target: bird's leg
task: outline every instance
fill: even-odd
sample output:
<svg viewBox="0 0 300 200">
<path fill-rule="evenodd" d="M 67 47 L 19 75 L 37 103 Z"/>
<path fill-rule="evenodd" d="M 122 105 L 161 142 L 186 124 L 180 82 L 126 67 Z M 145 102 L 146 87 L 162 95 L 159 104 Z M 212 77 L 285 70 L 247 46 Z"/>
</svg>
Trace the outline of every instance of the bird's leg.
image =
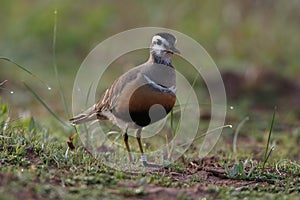
<svg viewBox="0 0 300 200">
<path fill-rule="evenodd" d="M 144 154 L 142 145 L 141 140 L 141 133 L 142 129 L 138 129 L 136 133 L 136 137 L 139 145 L 140 151 L 142 155 Z"/>
<path fill-rule="evenodd" d="M 144 153 L 141 141 L 141 134 L 142 130 L 141 128 L 137 130 L 136 135 L 136 136 L 139 146 L 142 156 L 141 155 L 141 160 L 143 164 L 143 166 L 153 168 L 158 168 L 162 167 L 162 165 L 158 165 L 150 163 L 148 163 L 146 155 L 144 155 Z"/>
<path fill-rule="evenodd" d="M 137 130 L 136 134 L 136 138 L 138 142 L 141 154 L 142 154 L 141 159 L 143 163 L 144 167 L 145 166 L 148 164 L 146 156 L 145 157 L 141 141 L 141 134 L 142 130 L 141 128 Z"/>
<path fill-rule="evenodd" d="M 133 161 L 130 151 L 129 144 L 128 143 L 128 139 L 127 128 L 123 134 L 123 139 L 128 153 L 130 162 L 132 163 Z"/>
</svg>

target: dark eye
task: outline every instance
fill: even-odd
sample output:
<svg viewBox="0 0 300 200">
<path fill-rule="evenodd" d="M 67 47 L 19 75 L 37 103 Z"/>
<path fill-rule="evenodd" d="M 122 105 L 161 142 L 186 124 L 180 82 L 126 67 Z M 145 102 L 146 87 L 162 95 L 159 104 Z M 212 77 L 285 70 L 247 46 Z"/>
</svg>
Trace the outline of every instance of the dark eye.
<svg viewBox="0 0 300 200">
<path fill-rule="evenodd" d="M 157 42 L 158 45 L 161 45 L 162 43 L 162 41 L 158 39 Z"/>
</svg>

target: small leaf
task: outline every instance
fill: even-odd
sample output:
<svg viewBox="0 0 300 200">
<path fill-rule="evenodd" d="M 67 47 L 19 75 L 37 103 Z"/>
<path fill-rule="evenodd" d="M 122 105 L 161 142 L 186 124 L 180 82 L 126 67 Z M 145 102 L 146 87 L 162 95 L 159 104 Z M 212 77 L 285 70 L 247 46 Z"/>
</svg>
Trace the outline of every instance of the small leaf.
<svg viewBox="0 0 300 200">
<path fill-rule="evenodd" d="M 244 164 L 241 160 L 239 163 L 239 173 L 241 176 L 241 178 L 245 178 L 246 177 Z"/>
<path fill-rule="evenodd" d="M 6 113 L 7 111 L 7 105 L 5 104 L 4 103 L 1 107 L 1 113 L 2 115 Z"/>
<path fill-rule="evenodd" d="M 230 173 L 230 169 L 229 171 L 228 165 L 223 166 L 225 167 L 225 172 L 228 176 Z"/>
<path fill-rule="evenodd" d="M 24 151 L 26 147 L 26 144 L 21 145 L 21 144 L 20 140 L 16 146 L 15 151 L 16 149 L 16 154 L 19 155 L 23 154 Z"/>
<path fill-rule="evenodd" d="M 252 175 L 255 168 L 253 167 L 255 166 L 252 166 L 249 171 L 247 177 L 248 178 L 250 178 Z"/>
<path fill-rule="evenodd" d="M 233 168 L 232 173 L 233 177 L 236 177 L 238 175 L 239 171 L 239 165 L 237 164 L 235 164 Z"/>
<path fill-rule="evenodd" d="M 33 133 L 35 133 L 36 132 L 35 121 L 33 117 L 31 117 L 29 123 L 29 131 Z"/>
</svg>

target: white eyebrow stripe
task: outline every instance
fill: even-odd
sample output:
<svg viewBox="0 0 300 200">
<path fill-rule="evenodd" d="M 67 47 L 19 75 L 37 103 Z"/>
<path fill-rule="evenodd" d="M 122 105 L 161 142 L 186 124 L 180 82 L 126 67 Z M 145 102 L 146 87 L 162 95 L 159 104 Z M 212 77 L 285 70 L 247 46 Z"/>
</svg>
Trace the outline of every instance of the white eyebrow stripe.
<svg viewBox="0 0 300 200">
<path fill-rule="evenodd" d="M 152 43 L 155 41 L 159 40 L 158 39 L 162 41 L 162 43 L 168 46 L 169 46 L 169 42 L 164 38 L 160 37 L 162 36 L 156 35 L 155 36 L 154 35 L 152 39 Z"/>
<path fill-rule="evenodd" d="M 160 85 L 156 83 L 147 76 L 144 74 L 143 75 L 144 77 L 150 85 L 157 89 L 158 89 L 163 92 L 171 92 L 175 94 L 176 92 L 176 86 L 174 86 L 174 85 L 169 88 L 163 87 Z"/>
<path fill-rule="evenodd" d="M 152 49 L 157 50 L 165 50 L 167 49 L 163 47 L 163 46 L 155 44 L 155 45 L 152 46 Z"/>
</svg>

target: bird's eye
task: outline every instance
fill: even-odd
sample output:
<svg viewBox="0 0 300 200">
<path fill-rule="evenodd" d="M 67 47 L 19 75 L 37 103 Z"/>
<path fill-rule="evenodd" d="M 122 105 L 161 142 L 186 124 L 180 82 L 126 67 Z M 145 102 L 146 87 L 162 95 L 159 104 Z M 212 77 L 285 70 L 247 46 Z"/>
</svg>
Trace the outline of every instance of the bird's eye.
<svg viewBox="0 0 300 200">
<path fill-rule="evenodd" d="M 156 43 L 159 45 L 163 44 L 162 43 L 162 41 L 158 39 Z"/>
</svg>

